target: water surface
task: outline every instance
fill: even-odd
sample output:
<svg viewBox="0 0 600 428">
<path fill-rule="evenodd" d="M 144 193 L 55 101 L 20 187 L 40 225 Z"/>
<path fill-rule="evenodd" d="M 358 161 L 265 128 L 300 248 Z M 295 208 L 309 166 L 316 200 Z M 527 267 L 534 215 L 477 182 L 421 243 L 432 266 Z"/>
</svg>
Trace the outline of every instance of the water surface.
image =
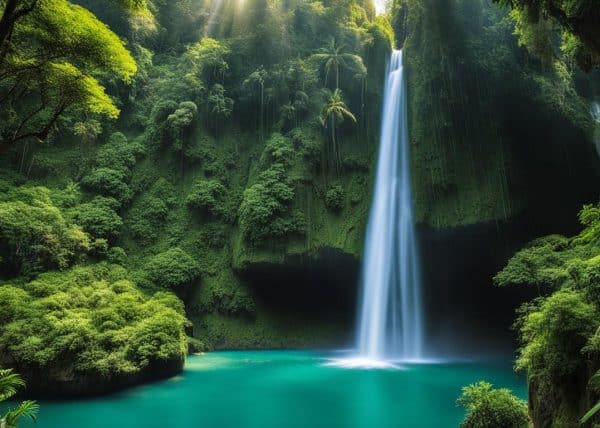
<svg viewBox="0 0 600 428">
<path fill-rule="evenodd" d="M 135 388 L 109 396 L 90 400 L 63 402 L 42 402 L 37 428 L 177 428 L 181 427 L 248 428 L 302 427 L 333 428 L 359 427 L 396 428 L 433 428 L 456 427 L 463 416 L 463 411 L 454 405 L 463 385 L 485 378 L 497 386 L 510 387 L 521 397 L 526 398 L 525 382 L 512 372 L 510 361 L 499 362 L 407 365 L 398 369 L 373 370 L 347 369 L 325 365 L 329 356 L 319 353 L 288 351 L 253 351 L 249 352 L 218 352 L 190 357 L 181 376 L 161 382 Z"/>
</svg>

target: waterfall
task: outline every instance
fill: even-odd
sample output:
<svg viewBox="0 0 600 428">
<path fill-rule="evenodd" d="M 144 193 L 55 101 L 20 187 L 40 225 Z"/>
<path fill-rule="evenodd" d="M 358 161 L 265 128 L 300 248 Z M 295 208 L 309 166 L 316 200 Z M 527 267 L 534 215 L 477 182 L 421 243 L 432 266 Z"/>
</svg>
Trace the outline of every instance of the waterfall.
<svg viewBox="0 0 600 428">
<path fill-rule="evenodd" d="M 600 158 L 600 102 L 595 101 L 591 103 L 591 113 L 592 117 L 596 123 L 596 128 L 594 134 L 594 141 L 596 148 L 597 153 Z"/>
<path fill-rule="evenodd" d="M 360 302 L 358 330 L 358 356 L 349 360 L 347 365 L 370 366 L 384 366 L 393 361 L 409 361 L 421 359 L 423 350 L 423 327 L 420 282 L 420 274 L 413 218 L 405 81 L 401 50 L 393 50 L 387 67 L 382 115 L 381 133 L 373 198 L 367 226 L 361 281 L 362 296 Z"/>
</svg>

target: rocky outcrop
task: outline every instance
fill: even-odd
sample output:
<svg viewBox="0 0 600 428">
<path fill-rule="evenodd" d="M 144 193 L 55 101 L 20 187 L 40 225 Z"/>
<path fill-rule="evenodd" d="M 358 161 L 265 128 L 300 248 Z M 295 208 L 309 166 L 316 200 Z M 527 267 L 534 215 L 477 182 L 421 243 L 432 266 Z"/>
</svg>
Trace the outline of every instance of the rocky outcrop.
<svg viewBox="0 0 600 428">
<path fill-rule="evenodd" d="M 141 370 L 137 372 L 106 376 L 99 374 L 76 373 L 69 367 L 46 369 L 48 368 L 15 367 L 15 372 L 20 373 L 26 382 L 27 387 L 24 393 L 27 397 L 48 399 L 71 398 L 79 398 L 95 396 L 112 393 L 126 388 L 175 376 L 183 370 L 184 359 L 174 359 L 172 360 L 154 360 Z"/>
</svg>

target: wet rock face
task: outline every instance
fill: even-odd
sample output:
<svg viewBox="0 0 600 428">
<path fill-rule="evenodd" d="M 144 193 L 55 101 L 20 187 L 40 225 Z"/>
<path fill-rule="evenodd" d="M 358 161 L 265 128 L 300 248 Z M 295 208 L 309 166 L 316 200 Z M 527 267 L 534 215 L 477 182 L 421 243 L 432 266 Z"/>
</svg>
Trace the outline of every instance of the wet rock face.
<svg viewBox="0 0 600 428">
<path fill-rule="evenodd" d="M 595 426 L 598 420 L 594 418 L 587 425 L 582 425 L 578 422 L 582 416 L 597 403 L 600 398 L 590 387 L 588 381 L 600 366 L 600 360 L 590 361 L 576 372 L 574 376 L 561 379 L 557 379 L 550 383 L 540 381 L 536 379 L 529 379 L 528 386 L 528 398 L 529 412 L 534 428 L 564 427 Z"/>
<path fill-rule="evenodd" d="M 490 4 L 471 0 L 424 0 L 418 10 L 409 10 L 405 49 L 409 99 L 408 103 L 416 216 L 420 222 L 436 227 L 457 226 L 507 220 L 527 211 L 536 210 L 538 217 L 561 221 L 563 208 L 576 213 L 581 205 L 597 199 L 596 183 L 600 180 L 600 162 L 596 156 L 592 139 L 593 125 L 588 102 L 576 91 L 574 82 L 560 80 L 557 72 L 548 72 L 524 60 L 522 49 L 518 47 L 510 25 L 501 25 L 507 11 Z M 569 96 L 558 97 L 558 90 Z"/>
</svg>

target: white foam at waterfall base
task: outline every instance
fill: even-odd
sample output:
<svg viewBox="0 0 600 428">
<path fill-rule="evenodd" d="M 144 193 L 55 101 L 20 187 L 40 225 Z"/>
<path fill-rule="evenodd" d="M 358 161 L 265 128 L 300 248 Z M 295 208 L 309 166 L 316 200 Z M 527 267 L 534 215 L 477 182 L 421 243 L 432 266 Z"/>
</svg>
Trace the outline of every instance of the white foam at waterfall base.
<svg viewBox="0 0 600 428">
<path fill-rule="evenodd" d="M 357 340 L 358 350 L 351 357 L 334 361 L 337 366 L 375 368 L 397 368 L 398 363 L 423 361 L 423 316 L 422 312 L 420 271 L 414 227 L 413 216 L 406 101 L 406 86 L 401 51 L 394 49 L 387 68 L 382 114 L 381 135 L 373 196 L 366 233 L 361 278 L 361 293 Z"/>
</svg>

